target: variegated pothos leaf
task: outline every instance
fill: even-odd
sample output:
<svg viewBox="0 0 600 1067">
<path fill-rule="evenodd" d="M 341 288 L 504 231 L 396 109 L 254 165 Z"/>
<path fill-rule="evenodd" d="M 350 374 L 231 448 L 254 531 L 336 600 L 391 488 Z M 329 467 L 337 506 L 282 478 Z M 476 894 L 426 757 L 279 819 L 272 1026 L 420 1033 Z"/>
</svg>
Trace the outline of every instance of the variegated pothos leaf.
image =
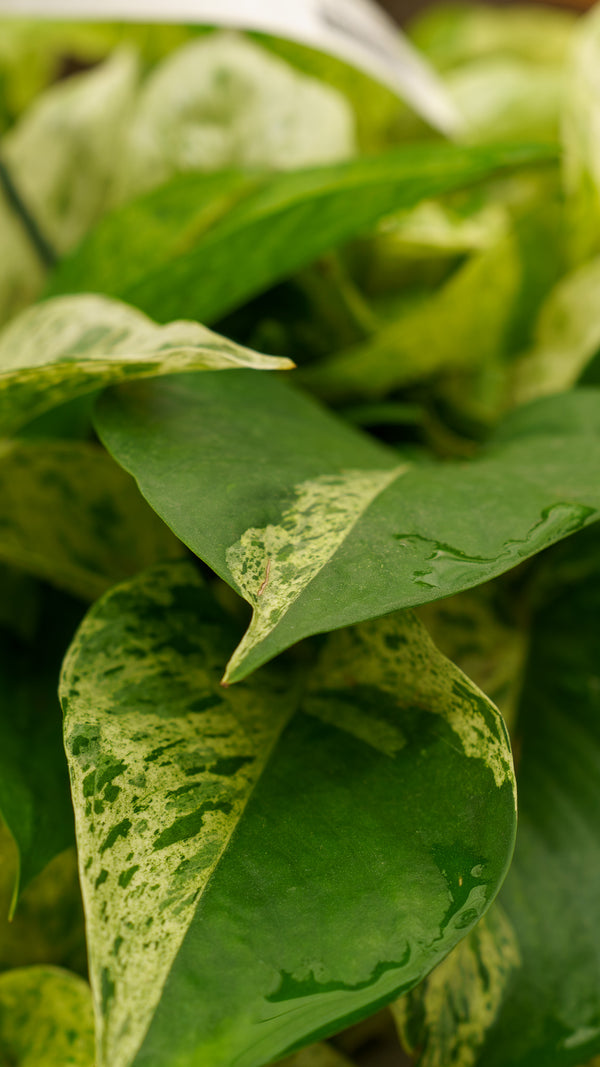
<svg viewBox="0 0 600 1067">
<path fill-rule="evenodd" d="M 174 1061 L 257 1067 L 316 1035 L 334 1031 L 348 1014 L 359 1018 L 417 981 L 463 937 L 493 899 L 510 858 L 515 826 L 514 776 L 506 731 L 495 708 L 435 647 L 412 615 L 397 615 L 332 636 L 314 670 L 272 667 L 232 690 L 219 686 L 219 666 L 233 628 L 188 563 L 153 569 L 107 594 L 88 614 L 65 661 L 61 690 L 73 792 L 99 1040 L 98 1067 L 164 1063 L 165 1046 Z M 442 792 L 422 797 L 417 783 L 431 777 Z"/>
<path fill-rule="evenodd" d="M 142 313 L 118 301 L 97 295 L 57 297 L 27 309 L 0 332 L 0 433 L 11 433 L 43 412 L 82 394 L 125 380 L 208 369 L 215 370 L 244 367 L 258 369 L 290 369 L 290 360 L 264 356 L 236 344 L 196 323 L 183 321 L 158 326 Z"/>
<path fill-rule="evenodd" d="M 12 1067 L 94 1067 L 94 1021 L 89 987 L 81 978 L 67 971 L 51 967 L 36 966 L 8 971 L 0 976 L 0 1051 L 3 1063 L 10 1063 Z"/>
<path fill-rule="evenodd" d="M 0 444 L 0 560 L 84 599 L 93 600 L 119 581 L 155 563 L 181 558 L 186 550 L 144 502 L 133 481 L 97 446 L 81 442 L 39 442 L 7 441 Z"/>
</svg>

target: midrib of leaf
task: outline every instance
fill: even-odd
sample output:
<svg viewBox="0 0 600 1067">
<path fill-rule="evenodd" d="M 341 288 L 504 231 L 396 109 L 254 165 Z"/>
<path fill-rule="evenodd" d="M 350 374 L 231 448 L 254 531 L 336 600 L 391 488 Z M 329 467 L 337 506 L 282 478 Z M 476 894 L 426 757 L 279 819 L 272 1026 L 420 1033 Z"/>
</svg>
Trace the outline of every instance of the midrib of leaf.
<svg viewBox="0 0 600 1067">
<path fill-rule="evenodd" d="M 243 677 L 245 662 L 249 656 L 275 628 L 310 583 L 333 557 L 377 496 L 411 468 L 408 463 L 388 470 L 351 470 L 302 482 L 294 488 L 295 502 L 283 513 L 279 524 L 247 529 L 240 539 L 227 549 L 226 558 L 230 572 L 242 594 L 253 609 L 252 621 L 244 637 L 228 663 L 223 681 L 227 685 Z"/>
<path fill-rule="evenodd" d="M 199 740 L 195 713 L 160 720 L 154 708 L 148 715 L 139 706 L 119 716 L 110 713 L 110 692 L 101 694 L 101 679 L 115 667 L 115 655 L 98 656 L 93 673 L 77 679 L 77 687 L 88 692 L 89 716 L 84 724 L 80 710 L 73 728 L 66 710 L 65 735 L 68 751 L 83 745 L 82 738 L 99 751 L 104 772 L 96 765 L 91 783 L 89 765 L 71 757 L 71 778 L 78 828 L 80 873 L 86 913 L 87 938 L 91 949 L 91 981 L 97 1025 L 99 1067 L 129 1067 L 145 1037 L 175 959 L 201 899 L 206 892 L 281 735 L 297 708 L 297 693 L 287 692 L 284 714 L 281 705 L 251 737 L 237 716 L 227 740 L 212 743 L 222 759 L 230 756 L 231 741 L 241 737 L 244 752 L 253 751 L 251 766 L 236 773 L 248 790 L 214 802 L 200 817 L 216 824 L 213 832 L 203 824 L 202 852 L 199 856 L 197 834 L 178 839 L 176 826 L 184 830 L 183 818 L 197 816 L 202 807 L 173 819 L 176 810 L 169 806 L 168 781 L 169 768 L 159 759 L 148 764 L 149 736 L 156 733 L 157 748 L 165 753 L 181 744 L 192 753 Z M 143 780 L 146 805 L 140 813 L 150 828 L 166 826 L 164 845 L 147 843 L 135 822 L 131 803 L 132 785 Z M 67 710 L 71 688 L 76 687 L 72 673 L 79 649 L 77 637 L 64 665 L 62 691 Z M 120 805 L 118 797 L 107 799 L 107 791 L 118 789 L 122 774 L 130 780 Z M 187 587 L 199 584 L 195 571 L 184 565 Z M 88 620 L 86 639 L 105 624 Z M 203 732 L 210 736 L 210 710 L 202 715 Z M 110 917 L 110 901 L 119 893 L 118 914 Z M 173 786 L 181 786 L 181 769 L 172 767 Z M 235 690 L 238 708 L 253 697 Z M 103 773 L 107 776 L 104 799 L 97 797 Z M 138 669 L 140 682 L 147 683 L 147 669 L 142 662 Z M 136 689 L 135 671 L 128 671 L 128 689 Z M 217 711 L 218 731 L 223 734 L 223 710 Z M 155 667 L 160 671 L 162 655 L 155 654 Z M 188 657 L 182 664 L 188 675 L 191 669 Z M 158 572 L 158 568 L 148 574 L 149 584 Z M 174 831 L 174 841 L 168 842 L 168 830 Z M 122 907 L 127 891 L 129 908 Z M 108 870 L 126 882 L 109 877 Z M 127 837 L 133 828 L 133 844 Z M 209 860 L 203 870 L 203 856 Z"/>
</svg>

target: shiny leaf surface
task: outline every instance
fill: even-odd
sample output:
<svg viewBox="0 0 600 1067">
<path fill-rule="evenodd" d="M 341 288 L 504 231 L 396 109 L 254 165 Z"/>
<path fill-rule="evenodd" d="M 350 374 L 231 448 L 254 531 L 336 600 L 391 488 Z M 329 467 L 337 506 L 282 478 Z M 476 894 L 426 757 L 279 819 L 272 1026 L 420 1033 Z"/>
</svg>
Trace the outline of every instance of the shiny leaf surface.
<svg viewBox="0 0 600 1067">
<path fill-rule="evenodd" d="M 145 497 L 180 538 L 253 606 L 253 623 L 230 663 L 225 680 L 235 682 L 300 638 L 450 595 L 498 575 L 599 517 L 600 409 L 597 392 L 590 389 L 515 411 L 490 445 L 471 463 L 417 463 L 344 425 L 280 380 L 233 373 L 226 377 L 226 390 L 219 375 L 194 376 L 156 388 L 151 385 L 111 392 L 100 405 L 97 426 L 110 452 L 135 476 Z"/>
<path fill-rule="evenodd" d="M 70 648 L 61 687 L 75 807 L 95 1002 L 101 1025 L 98 1066 L 202 1064 L 256 1067 L 364 1015 L 415 983 L 466 934 L 494 897 L 511 855 L 515 822 L 512 761 L 504 726 L 496 709 L 435 647 L 410 613 L 334 635 L 312 668 L 271 669 L 231 691 L 219 687 L 219 666 L 233 627 L 188 564 L 155 569 L 112 591 L 91 610 Z"/>
</svg>

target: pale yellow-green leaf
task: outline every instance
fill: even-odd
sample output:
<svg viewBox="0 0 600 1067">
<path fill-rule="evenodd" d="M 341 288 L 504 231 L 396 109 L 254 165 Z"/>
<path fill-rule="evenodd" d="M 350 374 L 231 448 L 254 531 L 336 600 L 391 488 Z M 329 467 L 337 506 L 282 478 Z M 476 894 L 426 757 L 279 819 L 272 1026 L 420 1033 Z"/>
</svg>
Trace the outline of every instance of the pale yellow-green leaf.
<svg viewBox="0 0 600 1067">
<path fill-rule="evenodd" d="M 516 242 L 510 233 L 480 253 L 473 256 L 426 302 L 409 307 L 364 343 L 335 354 L 321 363 L 302 372 L 302 377 L 311 388 L 326 397 L 379 398 L 392 390 L 421 381 L 446 370 L 467 369 L 494 365 L 501 354 L 505 331 L 517 298 L 521 281 L 521 266 Z"/>
<path fill-rule="evenodd" d="M 568 236 L 574 261 L 578 264 L 600 250 L 600 6 L 596 5 L 578 24 L 574 36 L 574 43 L 567 72 L 565 111 L 563 120 L 564 170 L 568 201 L 569 221 Z"/>
<path fill-rule="evenodd" d="M 155 563 L 181 558 L 186 550 L 144 501 L 133 480 L 103 451 L 94 445 L 80 442 L 13 442 L 0 443 L 0 560 L 85 599 L 95 599 L 115 583 Z"/>
<path fill-rule="evenodd" d="M 108 191 L 120 156 L 120 145 L 139 79 L 137 56 L 130 49 L 122 49 L 114 52 L 106 62 L 91 70 L 64 80 L 40 96 L 3 141 L 2 152 L 21 194 L 48 239 L 59 253 L 67 252 L 81 239 L 105 208 Z"/>
<path fill-rule="evenodd" d="M 524 403 L 542 396 L 566 391 L 574 386 L 590 361 L 600 351 L 600 258 L 596 257 L 561 280 L 544 303 L 537 326 L 535 347 L 516 362 L 512 370 L 512 398 L 515 403 Z"/>
<path fill-rule="evenodd" d="M 191 42 L 173 54 L 149 77 L 141 92 L 126 136 L 116 196 L 121 200 L 154 187 L 178 173 L 224 169 L 233 166 L 288 169 L 343 160 L 355 154 L 356 146 L 353 112 L 343 96 L 331 87 L 304 75 L 254 43 L 228 32 Z"/>
<path fill-rule="evenodd" d="M 40 966 L 10 971 L 0 975 L 0 1061 L 12 1067 L 94 1067 L 94 1024 L 89 986 L 81 978 L 64 970 Z"/>
<path fill-rule="evenodd" d="M 94 619 L 85 623 L 85 641 L 89 644 L 92 626 L 98 654 L 91 668 L 80 652 L 77 636 L 65 663 L 62 685 L 66 747 L 69 754 L 91 962 L 91 978 L 98 1024 L 103 1026 L 98 1060 L 113 1067 L 128 1066 L 147 1030 L 173 962 L 206 884 L 228 843 L 275 744 L 295 708 L 294 692 L 284 678 L 274 684 L 272 675 L 224 692 L 217 682 L 222 653 L 211 618 L 198 627 L 198 603 L 203 587 L 193 567 L 183 564 L 169 568 L 170 586 L 159 567 L 136 579 L 135 596 L 145 595 L 144 643 L 125 625 L 122 633 L 115 624 L 114 607 L 120 596 L 127 605 L 131 586 L 123 585 L 109 598 L 105 622 L 100 601 Z M 181 628 L 165 648 L 163 618 L 172 610 Z M 165 677 L 169 678 L 169 701 L 165 703 Z"/>
<path fill-rule="evenodd" d="M 489 1030 L 501 1007 L 507 984 L 513 971 L 520 963 L 517 939 L 509 920 L 500 907 L 496 904 L 480 921 L 475 928 L 431 974 L 418 988 L 391 1006 L 403 1040 L 411 1052 L 419 1048 L 418 1065 L 422 1067 L 474 1067 Z M 414 1014 L 421 1020 L 416 1035 L 412 1031 Z"/>
<path fill-rule="evenodd" d="M 126 379 L 143 378 L 203 369 L 251 368 L 258 369 L 286 369 L 293 365 L 288 360 L 264 356 L 235 344 L 196 323 L 181 321 L 159 326 L 138 310 L 106 296 L 85 295 L 58 297 L 36 305 L 23 312 L 0 333 L 0 433 L 10 433 L 43 412 L 74 397 Z"/>
<path fill-rule="evenodd" d="M 515 58 L 501 56 L 473 61 L 459 68 L 446 77 L 446 85 L 463 121 L 467 139 L 473 143 L 492 143 L 501 140 L 556 140 L 559 132 L 559 122 L 565 82 L 562 64 L 555 67 L 538 66 Z"/>
<path fill-rule="evenodd" d="M 60 83 L 42 95 L 3 140 L 0 151 L 20 195 L 45 238 L 59 254 L 72 249 L 103 212 L 116 161 L 120 158 L 119 144 L 137 83 L 137 62 L 132 52 L 123 50 L 116 53 L 101 66 Z M 33 300 L 42 288 L 46 271 L 24 228 L 4 194 L 0 190 L 0 324 Z"/>
<path fill-rule="evenodd" d="M 332 557 L 365 511 L 379 494 L 409 468 L 405 465 L 390 470 L 378 471 L 348 471 L 302 483 L 295 488 L 296 499 L 283 514 L 279 525 L 247 529 L 240 540 L 227 549 L 227 564 L 243 596 L 254 609 L 251 624 L 229 663 L 225 677 L 226 682 L 251 649 L 259 645 L 290 609 L 306 587 Z"/>
</svg>

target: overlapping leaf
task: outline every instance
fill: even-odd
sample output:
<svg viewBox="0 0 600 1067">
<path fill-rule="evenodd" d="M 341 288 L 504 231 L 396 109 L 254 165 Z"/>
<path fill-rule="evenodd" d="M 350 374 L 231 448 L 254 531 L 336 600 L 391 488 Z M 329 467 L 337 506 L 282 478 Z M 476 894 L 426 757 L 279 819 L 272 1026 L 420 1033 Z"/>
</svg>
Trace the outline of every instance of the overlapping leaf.
<svg viewBox="0 0 600 1067">
<path fill-rule="evenodd" d="M 595 258 L 562 279 L 550 294 L 542 308 L 536 331 L 535 346 L 517 361 L 512 370 L 512 391 L 514 400 L 521 403 L 539 396 L 557 393 L 573 387 L 600 350 L 600 309 L 597 298 L 600 287 L 600 258 Z"/>
<path fill-rule="evenodd" d="M 94 1023 L 89 986 L 79 977 L 57 968 L 33 967 L 10 971 L 0 976 L 0 1055 L 5 1063 L 15 1067 L 94 1067 Z"/>
<path fill-rule="evenodd" d="M 193 369 L 224 369 L 243 366 L 258 369 L 289 368 L 289 361 L 263 356 L 237 345 L 193 322 L 182 321 L 159 327 L 140 312 L 117 301 L 94 295 L 55 298 L 27 309 L 0 333 L 0 433 L 11 433 L 38 415 L 75 397 L 125 379 L 171 374 Z"/>
<path fill-rule="evenodd" d="M 107 217 L 71 257 L 64 259 L 50 285 L 53 293 L 89 290 L 105 292 L 131 302 L 162 322 L 181 315 L 210 323 L 314 260 L 317 256 L 366 230 L 387 214 L 511 169 L 548 163 L 554 157 L 552 148 L 527 146 L 468 149 L 442 144 L 405 146 L 378 157 L 272 177 L 226 177 L 223 189 L 205 177 L 182 179 Z M 188 212 L 184 213 L 179 200 L 182 195 Z"/>
<path fill-rule="evenodd" d="M 303 381 L 321 396 L 337 398 L 378 398 L 391 391 L 450 369 L 468 369 L 494 363 L 502 351 L 522 277 L 516 241 L 506 236 L 494 246 L 475 256 L 426 302 L 421 302 L 374 334 L 368 341 L 352 349 L 335 354 L 304 373 Z"/>
<path fill-rule="evenodd" d="M 417 1062 L 424 1067 L 440 1067 L 450 1062 L 462 1065 L 575 1067 L 600 1052 L 600 913 L 597 890 L 600 865 L 600 726 L 597 668 L 599 651 L 597 619 L 600 608 L 600 542 L 596 529 L 575 538 L 571 551 L 554 552 L 547 561 L 544 603 L 536 617 L 516 732 L 522 753 L 519 764 L 520 819 L 514 861 L 498 900 L 483 922 L 429 980 L 400 1007 L 411 1044 L 422 1052 Z M 579 570 L 579 583 L 572 581 Z"/>
<path fill-rule="evenodd" d="M 600 458 L 600 408 L 597 391 L 589 389 L 515 411 L 495 441 L 472 463 L 417 463 L 349 428 L 281 381 L 239 373 L 227 376 L 225 389 L 219 375 L 195 376 L 156 388 L 151 384 L 110 392 L 100 405 L 97 422 L 102 438 L 119 462 L 136 477 L 145 497 L 181 539 L 249 602 L 254 610 L 252 624 L 229 665 L 226 680 L 235 682 L 300 638 L 446 596 L 488 580 L 600 516 L 600 492 L 597 475 Z"/>
<path fill-rule="evenodd" d="M 117 582 L 154 563 L 180 558 L 185 549 L 148 508 L 131 480 L 104 452 L 94 445 L 76 442 L 19 443 L 7 442 L 0 449 L 0 559 L 61 588 L 75 596 L 92 600 Z"/>
<path fill-rule="evenodd" d="M 511 854 L 515 820 L 512 763 L 503 723 L 493 704 L 436 650 L 412 615 L 397 616 L 334 636 L 313 668 L 269 669 L 247 684 L 225 691 L 219 685 L 219 666 L 233 628 L 188 564 L 155 569 L 112 591 L 91 610 L 69 651 L 62 683 L 66 745 L 70 761 L 96 1010 L 100 1021 L 98 1067 L 194 1062 L 257 1067 L 356 1018 L 419 981 L 485 911 L 503 877 Z"/>
</svg>

